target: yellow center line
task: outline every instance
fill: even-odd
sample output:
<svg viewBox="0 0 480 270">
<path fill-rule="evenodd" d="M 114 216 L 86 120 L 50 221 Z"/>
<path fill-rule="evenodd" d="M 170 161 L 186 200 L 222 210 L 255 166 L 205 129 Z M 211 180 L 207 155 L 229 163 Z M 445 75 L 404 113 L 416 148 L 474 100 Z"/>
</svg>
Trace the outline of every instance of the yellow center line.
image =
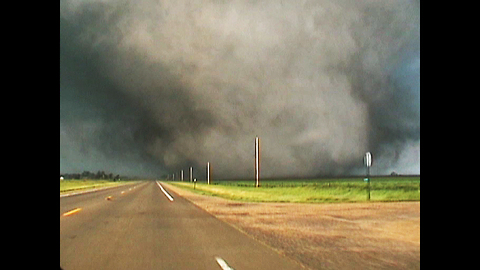
<svg viewBox="0 0 480 270">
<path fill-rule="evenodd" d="M 82 210 L 82 208 L 78 208 L 74 209 L 63 214 L 63 216 L 69 216 L 78 212 Z"/>
</svg>

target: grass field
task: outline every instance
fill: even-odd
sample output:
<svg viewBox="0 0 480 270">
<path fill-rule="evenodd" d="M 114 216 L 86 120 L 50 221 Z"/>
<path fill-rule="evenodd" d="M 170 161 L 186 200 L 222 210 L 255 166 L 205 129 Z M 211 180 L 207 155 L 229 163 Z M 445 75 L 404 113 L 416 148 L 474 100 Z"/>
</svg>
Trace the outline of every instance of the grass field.
<svg viewBox="0 0 480 270">
<path fill-rule="evenodd" d="M 80 180 L 66 180 L 60 181 L 60 193 L 65 192 L 76 190 L 97 188 L 109 186 L 113 186 L 121 184 L 127 183 L 127 181 L 119 181 L 115 182 L 112 180 L 95 180 L 84 179 Z"/>
<path fill-rule="evenodd" d="M 211 186 L 204 183 L 197 183 L 194 191 L 193 184 L 189 182 L 169 182 L 169 183 L 204 195 L 217 196 L 228 199 L 240 201 L 259 202 L 287 202 L 310 203 L 358 202 L 363 202 L 367 201 L 367 183 L 363 181 L 363 178 L 351 178 L 347 179 L 329 179 L 307 180 L 283 180 L 279 181 L 267 180 L 261 182 L 261 187 L 256 189 L 253 185 L 254 181 L 215 181 Z M 391 177 L 379 178 L 372 177 L 371 182 L 370 201 L 420 201 L 420 177 Z"/>
</svg>

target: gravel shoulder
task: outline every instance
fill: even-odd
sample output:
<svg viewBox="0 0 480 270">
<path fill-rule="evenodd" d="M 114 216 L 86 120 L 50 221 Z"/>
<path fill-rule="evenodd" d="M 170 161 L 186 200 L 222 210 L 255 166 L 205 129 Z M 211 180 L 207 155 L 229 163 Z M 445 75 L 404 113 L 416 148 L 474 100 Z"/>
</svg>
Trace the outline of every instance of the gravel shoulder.
<svg viewBox="0 0 480 270">
<path fill-rule="evenodd" d="M 187 199 L 196 205 L 284 255 L 295 260 L 312 269 L 420 269 L 420 202 L 376 203 L 305 204 L 301 203 L 249 203 L 233 201 L 220 198 L 196 194 L 171 185 L 165 184 L 168 189 Z"/>
</svg>

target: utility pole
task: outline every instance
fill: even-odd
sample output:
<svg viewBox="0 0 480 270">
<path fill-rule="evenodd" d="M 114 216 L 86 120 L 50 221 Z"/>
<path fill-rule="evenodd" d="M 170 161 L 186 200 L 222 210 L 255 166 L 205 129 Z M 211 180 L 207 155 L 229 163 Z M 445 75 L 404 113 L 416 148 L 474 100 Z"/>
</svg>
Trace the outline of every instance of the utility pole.
<svg viewBox="0 0 480 270">
<path fill-rule="evenodd" d="M 210 164 L 211 163 L 207 162 L 206 172 L 207 180 L 208 185 L 210 185 Z"/>
<path fill-rule="evenodd" d="M 259 144 L 260 144 L 258 135 L 255 138 L 255 178 L 256 184 L 255 182 L 255 187 L 259 187 L 260 185 L 259 179 L 260 169 L 260 148 Z"/>
</svg>

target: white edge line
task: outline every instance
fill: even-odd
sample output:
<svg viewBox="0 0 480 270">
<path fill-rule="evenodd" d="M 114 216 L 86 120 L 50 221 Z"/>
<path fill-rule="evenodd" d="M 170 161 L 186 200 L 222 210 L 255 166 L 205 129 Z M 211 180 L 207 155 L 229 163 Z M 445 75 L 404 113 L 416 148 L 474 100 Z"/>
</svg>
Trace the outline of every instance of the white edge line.
<svg viewBox="0 0 480 270">
<path fill-rule="evenodd" d="M 169 200 L 172 201 L 174 200 L 172 196 L 165 191 L 163 187 L 162 187 L 158 181 L 156 181 L 157 184 L 162 191 Z"/>
<path fill-rule="evenodd" d="M 223 259 L 219 257 L 215 257 L 215 258 L 217 262 L 223 270 L 235 270 L 229 266 Z"/>
</svg>

